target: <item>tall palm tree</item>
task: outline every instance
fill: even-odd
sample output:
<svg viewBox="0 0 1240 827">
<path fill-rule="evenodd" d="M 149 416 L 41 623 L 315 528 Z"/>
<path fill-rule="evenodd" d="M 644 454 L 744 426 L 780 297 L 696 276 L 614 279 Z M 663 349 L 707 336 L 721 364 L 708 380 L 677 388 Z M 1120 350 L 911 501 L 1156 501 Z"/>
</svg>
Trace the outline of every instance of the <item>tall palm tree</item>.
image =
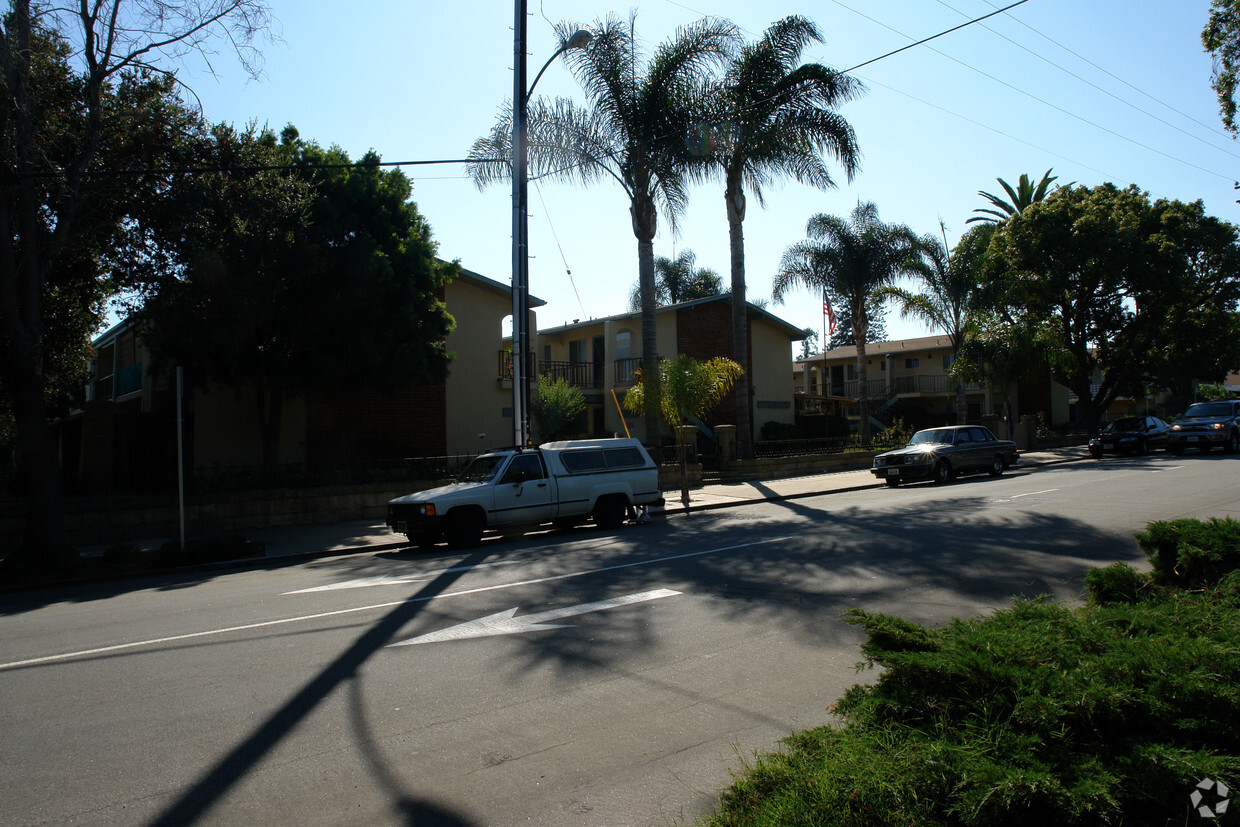
<svg viewBox="0 0 1240 827">
<path fill-rule="evenodd" d="M 918 239 L 907 226 L 886 224 L 880 221 L 876 204 L 868 202 L 858 204 L 847 220 L 834 215 L 816 214 L 807 223 L 807 240 L 790 246 L 783 255 L 772 289 L 775 301 L 782 301 L 785 294 L 795 287 L 812 288 L 819 296 L 824 288 L 845 302 L 851 315 L 853 335 L 857 353 L 858 395 L 860 410 L 860 434 L 863 446 L 870 443 L 869 400 L 866 365 L 866 347 L 868 324 L 867 307 L 874 293 L 899 277 L 913 273 L 918 249 Z"/>
<path fill-rule="evenodd" d="M 661 207 L 672 226 L 687 202 L 686 172 L 691 150 L 684 137 L 701 120 L 708 94 L 704 78 L 710 69 L 724 60 L 736 35 L 733 24 L 707 18 L 679 29 L 644 61 L 635 33 L 635 15 L 624 21 L 611 15 L 589 28 L 594 38 L 589 49 L 567 51 L 565 58 L 589 100 L 585 107 L 565 98 L 531 101 L 528 111 L 530 145 L 529 166 L 532 176 L 548 176 L 586 185 L 608 178 L 619 184 L 629 199 L 631 223 L 637 242 L 639 283 L 641 296 L 643 373 L 649 382 L 658 382 L 655 283 L 653 240 L 657 230 L 657 213 Z M 470 151 L 468 171 L 480 187 L 511 175 L 510 167 L 494 159 L 511 159 L 511 116 L 502 116 L 490 134 L 476 141 Z M 658 444 L 659 420 L 656 411 L 645 414 L 646 441 Z M 566 43 L 578 24 L 562 23 L 555 28 L 562 44 Z"/>
<path fill-rule="evenodd" d="M 1057 180 L 1057 176 L 1052 176 L 1049 168 L 1035 187 L 1027 174 L 1022 174 L 1015 190 L 1002 178 L 996 180 L 1008 195 L 1009 201 L 983 190 L 977 193 L 988 200 L 995 209 L 978 208 L 973 211 L 980 214 L 968 219 L 966 223 L 982 222 L 991 223 L 1002 223 L 1012 216 L 1020 213 L 1030 205 L 1044 200 L 1053 181 Z"/>
<path fill-rule="evenodd" d="M 944 226 L 941 222 L 942 241 L 933 235 L 923 236 L 919 242 L 919 257 L 911 263 L 913 277 L 921 284 L 922 292 L 916 293 L 899 286 L 891 285 L 878 289 L 877 296 L 883 300 L 892 299 L 900 306 L 902 318 L 915 318 L 948 335 L 953 360 L 963 340 L 970 315 L 978 298 L 979 275 L 977 269 L 994 228 L 993 224 L 984 224 L 970 229 L 949 254 Z M 968 418 L 964 383 L 958 380 L 955 387 L 957 419 L 958 424 L 964 424 Z"/>
<path fill-rule="evenodd" d="M 713 269 L 696 267 L 696 256 L 691 250 L 685 250 L 674 259 L 662 256 L 655 258 L 655 285 L 656 303 L 661 306 L 718 295 L 724 292 L 721 277 Z M 641 309 L 641 297 L 640 284 L 636 284 L 630 294 L 630 309 L 636 311 Z"/>
<path fill-rule="evenodd" d="M 835 109 L 865 92 L 859 81 L 817 63 L 800 64 L 803 49 L 824 39 L 815 25 L 804 17 L 790 16 L 772 24 L 758 41 L 744 45 L 732 58 L 714 100 L 719 107 L 713 119 L 713 151 L 703 155 L 710 167 L 724 176 L 727 221 L 729 225 L 733 346 L 733 359 L 744 366 L 748 361 L 745 258 L 743 230 L 747 191 L 764 207 L 762 188 L 777 178 L 789 176 L 801 183 L 828 190 L 836 185 L 823 156 L 837 160 L 849 181 L 859 168 L 860 154 L 852 127 Z M 740 376 L 735 389 L 738 450 L 745 457 L 750 451 L 751 421 L 748 376 Z"/>
</svg>

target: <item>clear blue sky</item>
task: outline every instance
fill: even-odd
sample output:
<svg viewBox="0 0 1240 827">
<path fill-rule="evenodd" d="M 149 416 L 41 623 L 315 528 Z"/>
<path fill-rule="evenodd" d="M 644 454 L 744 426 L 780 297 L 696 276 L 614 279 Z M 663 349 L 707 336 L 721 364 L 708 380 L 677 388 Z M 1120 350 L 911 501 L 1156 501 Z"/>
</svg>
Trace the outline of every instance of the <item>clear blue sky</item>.
<svg viewBox="0 0 1240 827">
<path fill-rule="evenodd" d="M 745 226 L 749 296 L 769 298 L 772 277 L 787 246 L 804 238 L 806 219 L 818 212 L 847 215 L 859 200 L 875 202 L 884 221 L 906 223 L 919 233 L 937 232 L 942 218 L 953 245 L 975 208 L 985 206 L 977 191 L 1000 192 L 996 178 L 1040 177 L 1050 167 L 1062 182 L 1136 184 L 1156 197 L 1204 201 L 1209 213 L 1240 223 L 1232 182 L 1240 175 L 1240 146 L 1222 131 L 1209 82 L 1211 63 L 1199 44 L 1209 0 L 1031 0 L 1015 10 L 857 70 L 869 92 L 842 110 L 857 132 L 864 165 L 854 180 L 825 193 L 788 182 L 767 189 L 765 210 L 751 200 Z M 463 158 L 474 140 L 488 131 L 512 91 L 513 5 L 507 2 L 370 1 L 350 6 L 324 0 L 272 0 L 281 42 L 266 47 L 265 75 L 250 82 L 224 54 L 214 60 L 215 78 L 190 68 L 181 73 L 213 121 L 297 126 L 303 138 L 343 147 L 355 159 L 373 147 L 387 161 Z M 565 19 L 584 24 L 612 12 L 624 17 L 636 7 L 638 34 L 651 46 L 708 12 L 736 23 L 752 40 L 778 17 L 799 13 L 817 22 L 827 40 L 805 58 L 843 70 L 1006 5 L 977 0 L 829 0 L 776 4 L 729 0 L 706 3 L 647 0 L 639 6 L 611 6 L 589 0 L 529 0 L 529 70 L 531 78 L 555 48 L 552 24 Z M 538 311 L 540 328 L 622 312 L 637 277 L 637 258 L 624 193 L 606 182 L 587 190 L 544 181 L 530 188 L 531 293 L 549 303 Z M 511 272 L 510 193 L 504 184 L 478 192 L 459 165 L 405 168 L 414 182 L 414 200 L 432 225 L 441 256 L 505 283 Z M 669 256 L 687 249 L 728 280 L 728 243 L 720 184 L 696 188 L 676 238 L 662 219 L 655 254 Z M 803 292 L 768 309 L 799 327 L 822 328 L 818 297 Z M 582 97 L 562 63 L 547 70 L 535 94 Z M 891 337 L 925 335 L 928 331 L 891 313 L 886 320 Z"/>
</svg>

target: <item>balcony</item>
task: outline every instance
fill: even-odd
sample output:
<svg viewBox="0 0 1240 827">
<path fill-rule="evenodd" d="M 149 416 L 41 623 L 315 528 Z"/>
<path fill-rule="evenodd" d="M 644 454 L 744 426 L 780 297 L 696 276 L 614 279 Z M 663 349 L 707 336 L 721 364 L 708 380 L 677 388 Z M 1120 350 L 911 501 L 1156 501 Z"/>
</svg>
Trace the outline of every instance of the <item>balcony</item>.
<svg viewBox="0 0 1240 827">
<path fill-rule="evenodd" d="M 918 375 L 914 376 L 895 377 L 892 381 L 891 391 L 892 395 L 946 395 L 955 393 L 956 381 L 944 375 Z M 965 383 L 965 390 L 970 391 L 978 391 L 982 389 L 979 383 Z"/>
<path fill-rule="evenodd" d="M 603 386 L 602 365 L 588 362 L 544 361 L 540 364 L 539 375 L 546 377 L 553 382 L 563 379 L 567 384 L 581 388 L 599 388 Z"/>
</svg>

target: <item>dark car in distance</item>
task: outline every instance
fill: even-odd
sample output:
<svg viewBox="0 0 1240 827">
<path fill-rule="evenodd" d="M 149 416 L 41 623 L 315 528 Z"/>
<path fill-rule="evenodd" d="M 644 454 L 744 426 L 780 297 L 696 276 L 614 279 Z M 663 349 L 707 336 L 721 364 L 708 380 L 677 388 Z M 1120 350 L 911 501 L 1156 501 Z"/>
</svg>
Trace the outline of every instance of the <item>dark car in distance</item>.
<svg viewBox="0 0 1240 827">
<path fill-rule="evenodd" d="M 1014 441 L 997 439 L 989 429 L 983 426 L 965 425 L 931 428 L 916 432 L 904 448 L 876 455 L 871 471 L 892 488 L 904 482 L 930 478 L 937 483 L 945 483 L 964 473 L 984 471 L 995 477 L 1019 460 Z"/>
<path fill-rule="evenodd" d="M 1221 400 L 1193 403 L 1183 415 L 1172 424 L 1169 436 L 1168 451 L 1180 455 L 1186 447 L 1194 447 L 1206 453 L 1218 445 L 1230 454 L 1240 451 L 1240 400 Z"/>
<path fill-rule="evenodd" d="M 1163 448 L 1168 445 L 1171 426 L 1157 417 L 1149 416 L 1120 417 L 1106 424 L 1097 436 L 1090 440 L 1089 445 L 1090 454 L 1099 459 L 1105 453 L 1112 452 L 1124 454 L 1145 455 L 1152 449 Z"/>
</svg>

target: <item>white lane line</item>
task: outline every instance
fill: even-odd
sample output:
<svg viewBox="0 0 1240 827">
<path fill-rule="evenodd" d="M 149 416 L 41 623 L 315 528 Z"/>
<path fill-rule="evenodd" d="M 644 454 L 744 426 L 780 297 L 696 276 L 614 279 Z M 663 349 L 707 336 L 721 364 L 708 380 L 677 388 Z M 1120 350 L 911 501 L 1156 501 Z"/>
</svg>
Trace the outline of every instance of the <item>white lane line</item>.
<svg viewBox="0 0 1240 827">
<path fill-rule="evenodd" d="M 563 580 L 600 573 L 731 551 L 754 546 L 786 541 L 795 537 L 778 537 L 711 549 L 602 567 L 588 570 L 468 589 L 426 597 L 416 597 L 351 608 L 172 636 L 164 637 L 4 663 L 0 663 L 0 671 L 44 664 L 191 639 L 307 621 L 416 603 Z"/>
<path fill-rule="evenodd" d="M 1010 496 L 1009 499 L 1014 499 L 1041 494 L 1047 493 L 1051 493 L 1059 490 L 1060 489 L 1046 489 L 1046 490 L 1024 493 L 1026 494 L 1019 494 Z"/>
</svg>

